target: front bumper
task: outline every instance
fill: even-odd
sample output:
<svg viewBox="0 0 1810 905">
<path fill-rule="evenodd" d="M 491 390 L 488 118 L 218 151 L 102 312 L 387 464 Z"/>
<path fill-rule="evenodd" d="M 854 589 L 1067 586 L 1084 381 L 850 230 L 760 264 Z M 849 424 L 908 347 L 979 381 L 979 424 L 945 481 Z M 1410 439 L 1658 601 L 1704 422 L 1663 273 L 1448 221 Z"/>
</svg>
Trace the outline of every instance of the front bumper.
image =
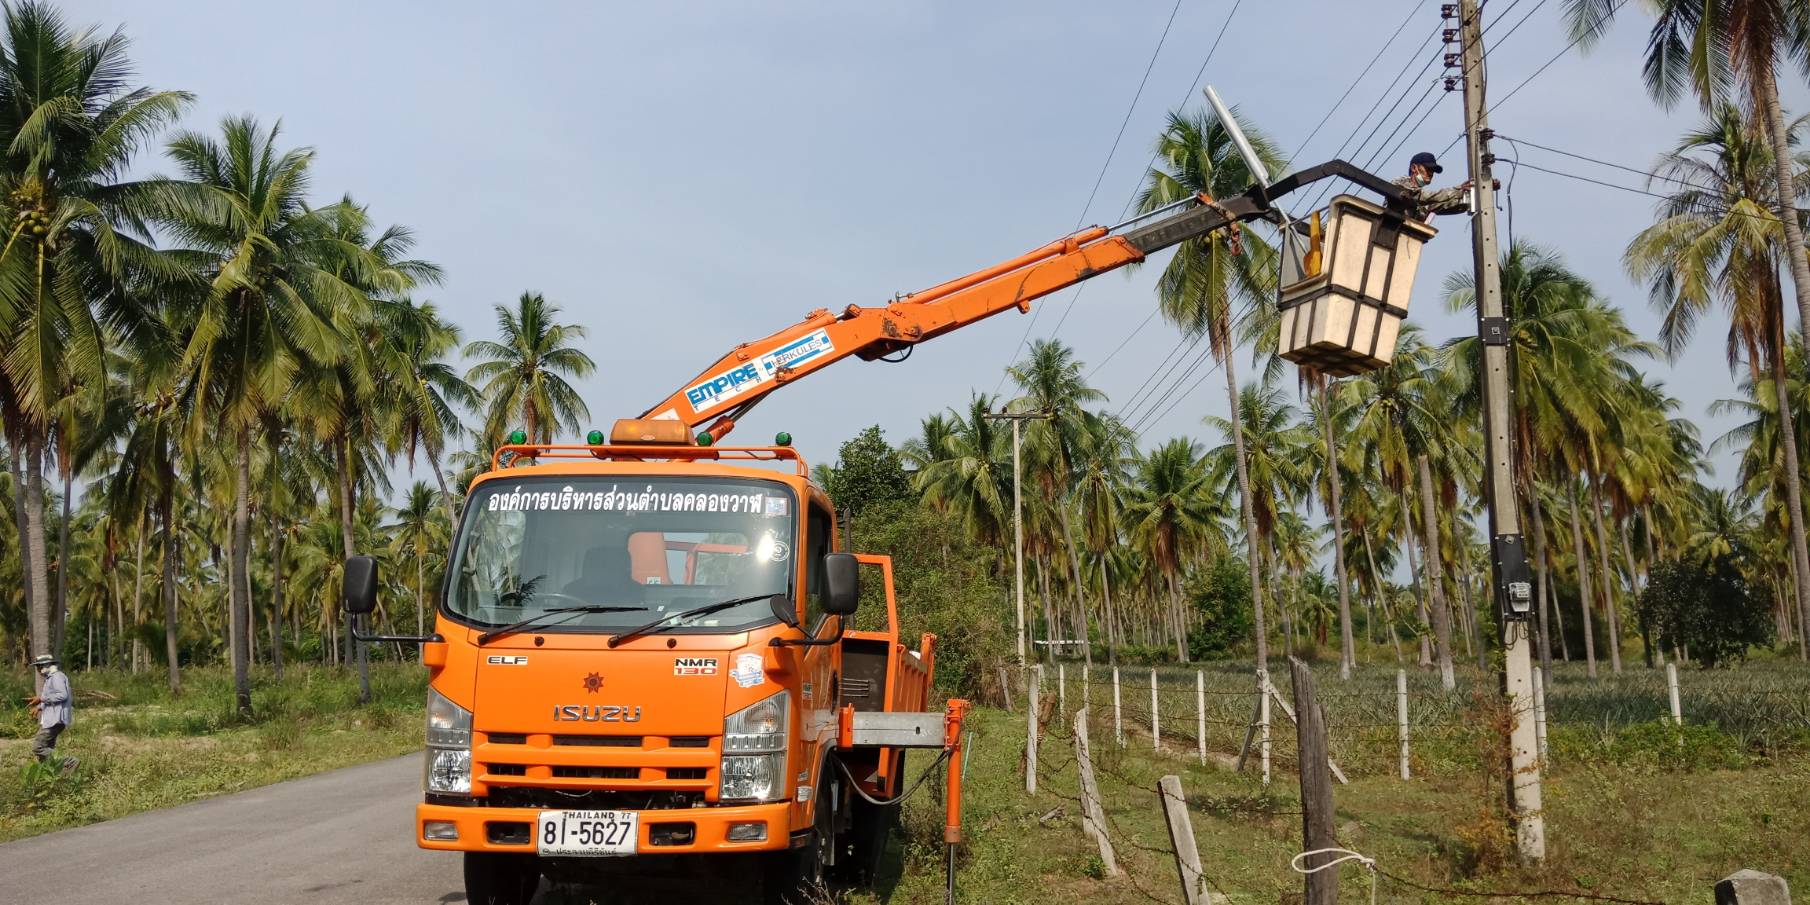
<svg viewBox="0 0 1810 905">
<path fill-rule="evenodd" d="M 750 852 L 779 850 L 789 847 L 790 801 L 764 804 L 639 811 L 637 855 Z M 532 808 L 457 806 L 423 803 L 417 806 L 415 838 L 419 848 L 454 851 L 532 853 L 536 848 L 533 832 L 541 809 Z M 766 840 L 751 842 L 731 842 L 726 838 L 731 824 L 766 823 Z M 427 839 L 425 826 L 429 821 L 449 823 L 457 828 L 457 839 Z M 670 824 L 689 824 L 692 828 L 689 841 L 675 841 Z M 654 844 L 654 834 L 660 830 L 663 844 Z M 525 823 L 526 834 L 518 832 Z"/>
</svg>

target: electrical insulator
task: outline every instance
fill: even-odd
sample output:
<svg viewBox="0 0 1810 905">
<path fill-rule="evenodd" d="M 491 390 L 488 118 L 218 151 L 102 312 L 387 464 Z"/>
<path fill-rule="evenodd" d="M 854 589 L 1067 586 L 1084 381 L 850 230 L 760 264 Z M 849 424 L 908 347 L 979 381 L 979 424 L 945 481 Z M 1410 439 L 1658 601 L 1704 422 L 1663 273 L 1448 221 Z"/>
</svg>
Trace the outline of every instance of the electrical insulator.
<svg viewBox="0 0 1810 905">
<path fill-rule="evenodd" d="M 1445 28 L 1442 33 L 1442 39 L 1444 43 L 1456 43 L 1459 39 L 1459 29 Z"/>
<path fill-rule="evenodd" d="M 1458 4 L 1441 4 L 1441 15 L 1442 19 L 1453 19 L 1459 17 Z"/>
</svg>

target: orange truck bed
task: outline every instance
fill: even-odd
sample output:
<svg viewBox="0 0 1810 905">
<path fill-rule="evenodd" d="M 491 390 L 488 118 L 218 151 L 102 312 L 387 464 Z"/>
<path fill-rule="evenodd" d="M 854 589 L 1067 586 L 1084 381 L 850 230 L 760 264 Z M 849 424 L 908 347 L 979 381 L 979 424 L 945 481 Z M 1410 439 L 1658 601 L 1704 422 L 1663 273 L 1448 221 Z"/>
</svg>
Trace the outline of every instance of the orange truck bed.
<svg viewBox="0 0 1810 905">
<path fill-rule="evenodd" d="M 934 672 L 936 635 L 924 632 L 915 651 L 901 642 L 891 556 L 868 554 L 855 554 L 862 566 L 879 568 L 886 597 L 886 621 L 884 630 L 846 632 L 843 638 L 843 673 L 839 699 L 858 712 L 918 713 L 942 708 L 930 706 L 930 689 Z M 898 773 L 903 764 L 902 751 L 883 748 L 875 750 L 870 774 L 854 773 L 871 792 L 890 797 L 897 792 Z M 846 760 L 864 760 L 861 752 L 847 752 Z"/>
</svg>

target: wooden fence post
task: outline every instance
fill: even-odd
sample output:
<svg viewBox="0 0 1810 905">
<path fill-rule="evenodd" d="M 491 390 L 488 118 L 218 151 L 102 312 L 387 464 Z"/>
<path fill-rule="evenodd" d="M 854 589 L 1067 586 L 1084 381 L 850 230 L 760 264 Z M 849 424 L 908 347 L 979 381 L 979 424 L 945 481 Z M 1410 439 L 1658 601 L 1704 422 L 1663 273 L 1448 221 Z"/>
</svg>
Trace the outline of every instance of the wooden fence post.
<svg viewBox="0 0 1810 905">
<path fill-rule="evenodd" d="M 1534 696 L 1536 731 L 1540 759 L 1544 761 L 1550 758 L 1547 737 L 1547 722 L 1545 702 L 1545 675 L 1539 667 L 1533 669 L 1534 678 L 1533 689 Z"/>
<path fill-rule="evenodd" d="M 1407 685 L 1405 670 L 1398 668 L 1396 686 L 1398 734 L 1399 741 L 1400 779 L 1407 780 L 1411 778 L 1410 765 L 1409 718 Z"/>
<path fill-rule="evenodd" d="M 1666 662 L 1666 674 L 1671 715 L 1675 725 L 1682 726 L 1682 719 L 1680 693 L 1675 662 Z"/>
<path fill-rule="evenodd" d="M 1301 660 L 1290 657 L 1299 757 L 1299 781 L 1303 811 L 1303 853 L 1338 847 L 1334 824 L 1334 800 L 1324 713 L 1318 703 L 1311 670 Z M 1304 877 L 1305 905 L 1336 905 L 1338 898 L 1338 876 L 1335 868 L 1308 873 Z M 1335 857 L 1330 854 L 1313 854 L 1302 858 L 1303 866 L 1310 870 L 1327 864 Z"/>
<path fill-rule="evenodd" d="M 1028 794 L 1035 795 L 1037 791 L 1039 727 L 1039 697 L 1042 669 L 1041 665 L 1031 667 L 1031 675 L 1027 682 L 1027 730 L 1026 753 L 1026 790 Z"/>
<path fill-rule="evenodd" d="M 1180 779 L 1174 775 L 1166 775 L 1160 779 L 1158 789 L 1164 811 L 1174 853 L 1183 897 L 1184 905 L 1206 905 L 1209 901 L 1201 863 Z"/>
<path fill-rule="evenodd" d="M 1197 670 L 1197 739 L 1200 763 L 1204 766 L 1207 762 L 1206 723 L 1205 707 L 1206 701 L 1204 685 L 1204 670 Z"/>
<path fill-rule="evenodd" d="M 1108 836 L 1091 761 L 1088 729 L 1087 708 L 1082 708 L 1074 716 L 1074 734 L 1082 797 L 1082 813 L 1084 830 L 1096 840 L 1106 876 L 1119 875 L 1115 852 Z"/>
<path fill-rule="evenodd" d="M 1150 672 L 1151 727 L 1154 750 L 1160 750 L 1160 726 L 1159 705 L 1156 672 L 1154 668 Z"/>
<path fill-rule="evenodd" d="M 1012 687 L 1009 678 L 1009 673 L 1006 666 L 1002 665 L 999 668 L 999 677 L 1005 708 L 1009 713 L 1015 710 L 1013 699 Z"/>
<path fill-rule="evenodd" d="M 1113 702 L 1115 737 L 1116 743 L 1121 747 L 1125 746 L 1122 716 L 1120 672 L 1119 667 L 1114 666 L 1112 671 L 1113 679 Z"/>
<path fill-rule="evenodd" d="M 1273 685 L 1269 684 L 1267 688 L 1267 694 L 1272 697 L 1282 708 L 1285 714 L 1291 722 L 1296 722 L 1296 712 Z M 1334 760 L 1328 755 L 1327 762 L 1334 777 L 1342 784 L 1348 783 L 1348 779 Z"/>
</svg>

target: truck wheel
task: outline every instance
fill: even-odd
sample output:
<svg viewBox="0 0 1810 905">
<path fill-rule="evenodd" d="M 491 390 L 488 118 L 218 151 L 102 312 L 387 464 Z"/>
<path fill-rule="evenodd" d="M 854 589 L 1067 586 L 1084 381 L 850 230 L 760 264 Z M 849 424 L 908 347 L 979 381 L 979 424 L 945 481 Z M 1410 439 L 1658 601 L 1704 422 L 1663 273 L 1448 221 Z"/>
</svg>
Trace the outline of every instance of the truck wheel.
<svg viewBox="0 0 1810 905">
<path fill-rule="evenodd" d="M 829 900 L 825 883 L 825 869 L 829 849 L 834 843 L 833 814 L 828 806 L 813 808 L 813 828 L 805 845 L 800 848 L 777 853 L 769 864 L 763 891 L 766 905 L 808 905 Z M 824 804 L 830 801 L 827 790 L 820 784 L 817 801 Z M 822 778 L 828 779 L 827 771 Z"/>
<path fill-rule="evenodd" d="M 481 852 L 466 852 L 464 856 L 464 876 L 467 902 L 471 905 L 529 905 L 538 888 L 541 874 L 536 856 Z"/>
</svg>

